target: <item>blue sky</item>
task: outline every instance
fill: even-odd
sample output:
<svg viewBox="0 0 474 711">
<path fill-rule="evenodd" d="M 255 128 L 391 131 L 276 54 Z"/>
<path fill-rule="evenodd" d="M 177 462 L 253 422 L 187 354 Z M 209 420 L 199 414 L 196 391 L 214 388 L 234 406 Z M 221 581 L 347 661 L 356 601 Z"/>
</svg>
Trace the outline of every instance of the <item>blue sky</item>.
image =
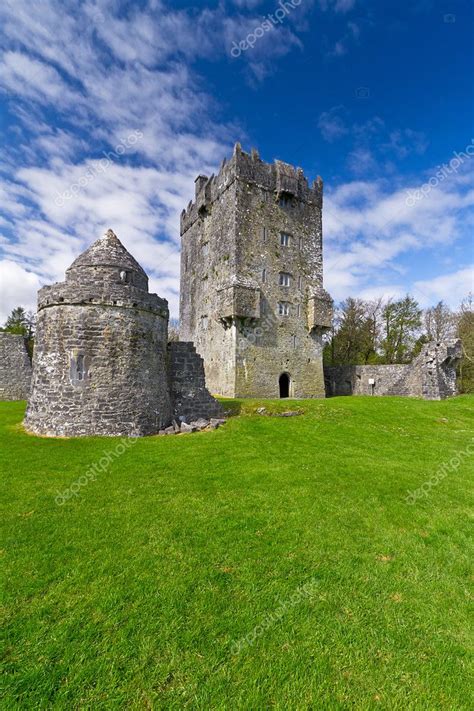
<svg viewBox="0 0 474 711">
<path fill-rule="evenodd" d="M 195 175 L 214 172 L 237 140 L 247 151 L 255 145 L 265 160 L 279 159 L 302 167 L 311 180 L 321 174 L 325 184 L 323 219 L 325 250 L 325 285 L 337 301 L 349 295 L 368 298 L 398 296 L 410 291 L 424 307 L 443 299 L 455 307 L 472 287 L 474 206 L 473 144 L 473 0 L 418 0 L 403 3 L 381 0 L 227 0 L 194 4 L 156 0 L 125 2 L 118 0 L 4 0 L 0 8 L 0 125 L 3 139 L 0 160 L 0 242 L 1 320 L 18 303 L 33 309 L 38 286 L 58 280 L 78 253 L 110 226 L 149 272 L 152 289 L 169 300 L 173 315 L 177 314 L 179 283 L 179 213 L 193 195 Z"/>
</svg>

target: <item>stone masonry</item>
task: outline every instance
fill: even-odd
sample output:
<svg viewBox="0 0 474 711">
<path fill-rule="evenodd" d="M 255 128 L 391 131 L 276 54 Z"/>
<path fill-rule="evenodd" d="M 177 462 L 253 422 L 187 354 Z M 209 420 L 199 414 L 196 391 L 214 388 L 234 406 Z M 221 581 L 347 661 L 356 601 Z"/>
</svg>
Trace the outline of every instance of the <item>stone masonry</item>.
<svg viewBox="0 0 474 711">
<path fill-rule="evenodd" d="M 33 384 L 25 419 L 25 428 L 33 433 L 51 436 L 107 435 L 140 436 L 155 433 L 171 424 L 173 417 L 181 414 L 174 400 L 175 392 L 184 392 L 184 383 L 174 383 L 172 378 L 176 368 L 175 360 L 168 352 L 168 306 L 166 300 L 148 292 L 148 277 L 142 269 L 110 229 L 106 234 L 76 259 L 66 273 L 65 282 L 43 287 L 38 293 L 38 316 L 33 365 Z M 187 394 L 196 393 L 197 411 L 193 413 L 192 398 L 187 397 L 183 419 L 195 419 L 206 415 L 205 387 L 197 366 L 188 370 Z M 208 394 L 209 417 L 216 415 L 219 406 Z"/>
<path fill-rule="evenodd" d="M 197 176 L 195 199 L 181 215 L 181 264 L 180 333 L 183 340 L 192 341 L 204 360 L 207 384 L 211 391 L 229 397 L 325 397 L 322 358 L 322 334 L 332 323 L 332 300 L 323 288 L 322 235 L 322 181 L 319 177 L 310 187 L 301 169 L 277 161 L 271 165 L 261 161 L 256 150 L 247 155 L 237 143 L 229 162 L 224 161 L 217 177 Z"/>
<path fill-rule="evenodd" d="M 175 418 L 178 420 L 183 419 L 188 423 L 194 420 L 222 417 L 222 409 L 218 402 L 210 395 L 206 387 L 203 359 L 197 354 L 193 344 L 189 342 L 170 342 L 168 345 L 170 386 Z"/>
<path fill-rule="evenodd" d="M 25 339 L 22 335 L 18 335 L 5 332 L 0 332 L 0 400 L 23 400 L 27 399 L 30 391 L 32 372 L 31 362 L 26 347 Z"/>
<path fill-rule="evenodd" d="M 338 366 L 334 367 L 325 367 L 326 392 L 327 396 L 342 395 L 392 395 L 418 397 L 430 400 L 437 400 L 456 395 L 456 366 L 461 356 L 461 345 L 459 339 L 445 343 L 431 342 L 425 345 L 417 358 L 410 364 Z"/>
</svg>

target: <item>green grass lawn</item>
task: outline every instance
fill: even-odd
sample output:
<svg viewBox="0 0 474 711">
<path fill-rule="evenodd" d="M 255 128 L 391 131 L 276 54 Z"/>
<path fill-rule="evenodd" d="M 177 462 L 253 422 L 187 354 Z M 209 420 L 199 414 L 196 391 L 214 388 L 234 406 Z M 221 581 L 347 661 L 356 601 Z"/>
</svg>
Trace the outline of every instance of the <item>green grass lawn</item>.
<svg viewBox="0 0 474 711">
<path fill-rule="evenodd" d="M 1 403 L 2 509 L 2 551 L 4 592 L 4 709 L 315 709 L 439 709 L 473 709 L 468 677 L 472 638 L 467 610 L 471 585 L 469 518 L 474 458 L 465 448 L 473 442 L 474 396 L 464 396 L 441 403 L 397 398 L 336 398 L 325 401 L 223 401 L 237 413 L 224 427 L 210 433 L 140 439 L 116 457 L 119 439 L 45 439 L 26 435 L 21 428 L 24 403 Z M 457 454 L 445 476 L 410 506 L 406 492 L 418 489 Z M 288 418 L 257 415 L 255 410 L 263 404 L 269 410 L 304 409 L 304 415 Z M 110 451 L 109 462 L 93 479 L 85 474 Z M 71 499 L 60 498 L 72 486 Z"/>
</svg>

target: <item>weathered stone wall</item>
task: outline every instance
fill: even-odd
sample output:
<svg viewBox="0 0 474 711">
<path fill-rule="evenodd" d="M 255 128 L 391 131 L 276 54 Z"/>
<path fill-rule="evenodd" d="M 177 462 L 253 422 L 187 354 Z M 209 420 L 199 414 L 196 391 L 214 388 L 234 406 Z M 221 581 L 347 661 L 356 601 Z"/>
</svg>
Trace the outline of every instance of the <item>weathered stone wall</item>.
<svg viewBox="0 0 474 711">
<path fill-rule="evenodd" d="M 393 395 L 415 397 L 437 400 L 456 395 L 456 366 L 461 354 L 460 341 L 454 341 L 446 343 L 427 343 L 417 358 L 410 364 L 341 366 L 324 368 L 327 396 L 342 395 Z"/>
<path fill-rule="evenodd" d="M 325 397 L 322 363 L 322 332 L 330 323 L 333 303 L 322 287 L 322 182 L 319 178 L 310 188 L 301 170 L 279 162 L 269 165 L 260 160 L 256 152 L 245 154 L 237 145 L 231 160 L 223 165 L 217 177 L 198 177 L 196 185 L 196 199 L 181 216 L 182 247 L 181 266 L 180 330 L 182 339 L 193 341 L 204 360 L 208 387 L 213 392 L 232 397 L 279 397 L 279 375 L 288 373 L 291 381 L 290 394 L 295 397 Z M 289 274 L 290 286 L 280 285 L 280 273 Z M 281 245 L 281 233 L 288 235 L 289 245 Z M 279 303 L 286 304 L 287 314 L 280 314 Z"/>
<path fill-rule="evenodd" d="M 203 359 L 197 354 L 193 344 L 189 342 L 170 342 L 168 346 L 168 354 L 170 389 L 174 416 L 176 420 L 189 423 L 201 418 L 205 419 L 222 417 L 223 410 L 219 403 L 212 397 L 206 387 Z"/>
<path fill-rule="evenodd" d="M 390 394 L 405 395 L 411 395 L 405 385 L 411 365 L 396 365 L 366 365 L 325 367 L 324 372 L 326 383 L 326 395 L 329 397 L 337 395 L 386 395 Z M 369 383 L 370 379 L 375 381 L 374 385 Z"/>
<path fill-rule="evenodd" d="M 29 356 L 26 347 L 25 339 L 22 335 L 0 332 L 0 400 L 22 400 L 27 399 L 30 391 L 32 368 Z"/>
</svg>

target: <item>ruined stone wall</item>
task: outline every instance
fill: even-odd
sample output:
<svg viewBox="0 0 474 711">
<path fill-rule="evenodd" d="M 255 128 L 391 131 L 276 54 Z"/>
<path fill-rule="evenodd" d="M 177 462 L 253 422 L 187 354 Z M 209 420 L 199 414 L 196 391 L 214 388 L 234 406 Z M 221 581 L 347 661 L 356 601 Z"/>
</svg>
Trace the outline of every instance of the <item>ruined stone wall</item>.
<svg viewBox="0 0 474 711">
<path fill-rule="evenodd" d="M 0 332 L 0 400 L 23 400 L 28 398 L 30 390 L 32 371 L 30 359 L 26 347 L 25 339 L 22 335 Z"/>
<path fill-rule="evenodd" d="M 447 343 L 429 343 L 425 345 L 417 358 L 410 364 L 340 366 L 324 368 L 327 397 L 337 395 L 392 395 L 425 398 L 423 399 L 437 400 L 456 395 L 456 366 L 461 354 L 460 341 L 454 341 Z"/>
<path fill-rule="evenodd" d="M 168 360 L 170 389 L 174 416 L 176 420 L 190 423 L 201 418 L 206 419 L 223 417 L 223 410 L 219 403 L 211 396 L 206 386 L 203 359 L 197 354 L 193 344 L 189 342 L 170 342 L 168 346 Z"/>
<path fill-rule="evenodd" d="M 411 365 L 395 365 L 366 365 L 325 367 L 324 372 L 326 383 L 326 393 L 328 397 L 339 395 L 387 395 L 391 394 L 398 395 L 416 395 L 416 392 L 410 392 L 406 384 L 407 378 L 411 369 Z M 370 384 L 369 380 L 375 380 L 374 384 Z"/>
<path fill-rule="evenodd" d="M 180 327 L 182 339 L 194 341 L 197 350 L 204 358 L 207 382 L 211 391 L 231 397 L 279 397 L 279 377 L 284 371 L 290 375 L 292 397 L 325 397 L 322 364 L 322 329 L 330 325 L 332 302 L 322 287 L 322 183 L 320 179 L 310 188 L 301 170 L 279 162 L 269 165 L 260 160 L 256 152 L 245 154 L 237 145 L 231 160 L 224 164 L 217 177 L 197 179 L 195 200 L 181 216 L 182 245 Z M 280 273 L 290 274 L 290 286 L 280 286 Z M 288 234 L 289 245 L 281 245 L 280 233 Z M 286 303 L 288 314 L 279 314 L 279 303 Z"/>
</svg>

